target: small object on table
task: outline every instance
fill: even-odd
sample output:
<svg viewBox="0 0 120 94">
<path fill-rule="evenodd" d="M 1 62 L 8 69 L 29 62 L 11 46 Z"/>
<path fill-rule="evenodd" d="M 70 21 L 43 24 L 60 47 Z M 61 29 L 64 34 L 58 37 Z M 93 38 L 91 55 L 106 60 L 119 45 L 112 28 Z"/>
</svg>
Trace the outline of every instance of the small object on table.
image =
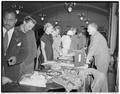
<svg viewBox="0 0 120 94">
<path fill-rule="evenodd" d="M 73 57 L 71 56 L 62 56 L 57 59 L 62 60 L 66 60 L 73 61 Z"/>
<path fill-rule="evenodd" d="M 45 76 L 42 75 L 37 72 L 34 72 L 33 75 L 32 75 L 28 78 L 26 77 L 22 79 L 19 83 L 19 84 L 24 85 L 32 86 L 41 87 L 46 87 L 47 79 L 46 81 Z"/>
<path fill-rule="evenodd" d="M 47 66 L 51 68 L 49 69 L 57 70 L 61 69 L 61 67 L 58 62 L 54 61 L 48 61 L 48 62 L 41 64 L 44 65 L 46 67 Z"/>
<path fill-rule="evenodd" d="M 77 50 L 75 56 L 74 57 L 74 61 L 75 67 L 82 66 L 84 66 L 86 62 L 86 55 L 84 50 L 80 50 L 80 51 L 77 52 Z"/>
</svg>

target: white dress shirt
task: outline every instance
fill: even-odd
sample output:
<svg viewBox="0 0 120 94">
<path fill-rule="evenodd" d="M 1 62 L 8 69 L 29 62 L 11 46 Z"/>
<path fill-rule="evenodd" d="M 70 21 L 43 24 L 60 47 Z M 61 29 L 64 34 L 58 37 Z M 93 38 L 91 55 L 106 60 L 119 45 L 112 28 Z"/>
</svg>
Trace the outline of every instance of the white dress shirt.
<svg viewBox="0 0 120 94">
<path fill-rule="evenodd" d="M 63 35 L 62 38 L 62 43 L 63 49 L 62 47 L 62 52 L 64 56 L 68 54 L 68 51 L 70 48 L 71 41 L 70 36 L 66 35 Z"/>
<path fill-rule="evenodd" d="M 8 33 L 8 42 L 7 47 L 8 47 L 12 37 L 13 31 L 14 33 L 14 28 L 13 28 L 9 30 Z M 3 37 L 5 37 L 5 34 L 7 30 L 3 27 Z"/>
</svg>

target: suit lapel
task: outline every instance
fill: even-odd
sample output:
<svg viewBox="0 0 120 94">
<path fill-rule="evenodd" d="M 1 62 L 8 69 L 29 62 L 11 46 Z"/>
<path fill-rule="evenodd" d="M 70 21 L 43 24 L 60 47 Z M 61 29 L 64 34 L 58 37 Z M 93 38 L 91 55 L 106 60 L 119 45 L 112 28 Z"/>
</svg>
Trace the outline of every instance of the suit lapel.
<svg viewBox="0 0 120 94">
<path fill-rule="evenodd" d="M 1 38 L 2 49 L 1 48 L 2 52 L 2 56 L 5 52 L 3 41 L 3 37 L 4 39 L 3 34 L 2 32 L 2 40 Z"/>
<path fill-rule="evenodd" d="M 18 38 L 16 27 L 13 33 L 8 47 L 7 52 L 9 52 L 14 45 L 15 45 L 17 41 L 16 42 L 17 36 Z"/>
</svg>

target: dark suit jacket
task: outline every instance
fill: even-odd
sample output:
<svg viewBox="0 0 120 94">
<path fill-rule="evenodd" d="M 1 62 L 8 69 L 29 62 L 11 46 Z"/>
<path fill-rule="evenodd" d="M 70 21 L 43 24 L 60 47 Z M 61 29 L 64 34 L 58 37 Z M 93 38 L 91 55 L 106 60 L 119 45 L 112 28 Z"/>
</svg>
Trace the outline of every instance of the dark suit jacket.
<svg viewBox="0 0 120 94">
<path fill-rule="evenodd" d="M 26 35 L 22 32 L 21 31 L 19 27 L 16 27 L 14 31 L 10 42 L 8 48 L 6 52 L 6 54 L 5 56 L 3 52 L 4 48 L 3 50 L 3 44 L 2 47 L 2 67 L 4 67 L 4 76 L 6 76 L 13 80 L 14 81 L 18 80 L 20 76 L 20 63 L 22 63 L 25 59 L 28 53 L 27 48 Z M 13 57 L 11 56 L 15 56 L 17 60 L 15 61 L 17 61 L 15 65 L 9 66 L 8 62 L 7 62 L 10 57 Z"/>
</svg>

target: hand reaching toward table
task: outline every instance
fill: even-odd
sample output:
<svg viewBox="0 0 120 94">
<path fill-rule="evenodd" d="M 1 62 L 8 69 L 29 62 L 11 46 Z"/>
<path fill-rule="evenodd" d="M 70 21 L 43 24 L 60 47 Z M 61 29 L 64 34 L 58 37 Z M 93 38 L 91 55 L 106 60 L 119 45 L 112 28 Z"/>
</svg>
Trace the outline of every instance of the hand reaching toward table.
<svg viewBox="0 0 120 94">
<path fill-rule="evenodd" d="M 9 58 L 8 61 L 9 65 L 14 65 L 16 62 L 16 58 L 17 57 L 13 56 Z"/>
</svg>

